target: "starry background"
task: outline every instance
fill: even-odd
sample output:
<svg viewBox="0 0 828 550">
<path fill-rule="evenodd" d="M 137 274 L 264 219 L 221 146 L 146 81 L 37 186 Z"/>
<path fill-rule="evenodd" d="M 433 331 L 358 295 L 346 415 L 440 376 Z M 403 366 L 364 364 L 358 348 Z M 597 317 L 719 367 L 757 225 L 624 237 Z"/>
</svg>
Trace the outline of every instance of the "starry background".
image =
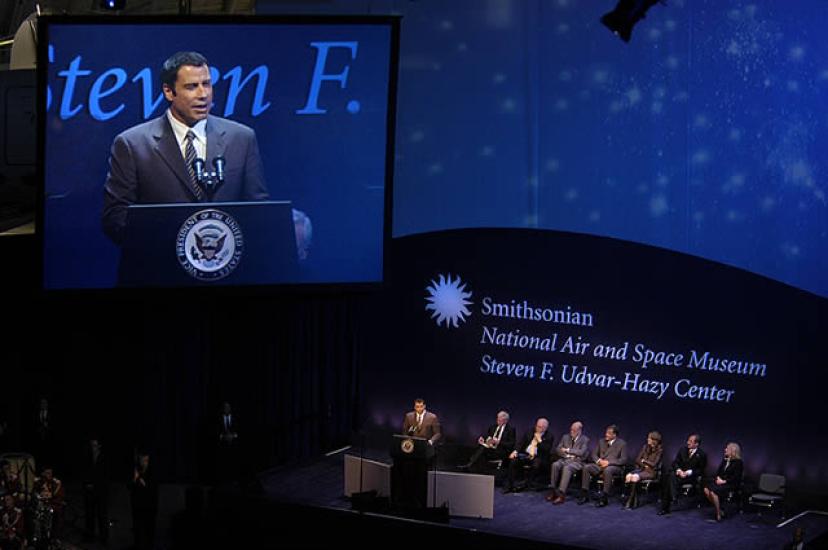
<svg viewBox="0 0 828 550">
<path fill-rule="evenodd" d="M 321 12 L 403 15 L 397 117 L 393 230 L 394 237 L 457 227 L 529 227 L 588 233 L 654 245 L 740 267 L 828 297 L 828 210 L 826 206 L 828 43 L 819 37 L 828 25 L 828 11 L 823 0 L 731 2 L 673 0 L 653 7 L 634 30 L 631 44 L 625 44 L 600 24 L 599 17 L 614 7 L 616 0 L 426 0 L 297 2 L 258 0 L 257 13 Z"/>
</svg>

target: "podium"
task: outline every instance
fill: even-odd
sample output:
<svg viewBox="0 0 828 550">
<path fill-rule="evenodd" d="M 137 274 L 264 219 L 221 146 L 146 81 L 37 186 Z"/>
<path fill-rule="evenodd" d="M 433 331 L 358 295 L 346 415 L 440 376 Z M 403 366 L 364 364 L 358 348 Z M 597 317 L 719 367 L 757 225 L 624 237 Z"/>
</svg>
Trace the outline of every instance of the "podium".
<svg viewBox="0 0 828 550">
<path fill-rule="evenodd" d="M 118 285 L 135 287 L 146 286 L 184 287 L 188 286 L 251 285 L 298 282 L 299 274 L 292 206 L 290 201 L 147 204 L 130 205 L 127 209 L 127 221 L 118 272 Z"/>
<path fill-rule="evenodd" d="M 427 505 L 427 492 L 428 470 L 434 458 L 434 448 L 425 438 L 394 434 L 391 439 L 390 452 L 393 462 L 391 480 L 391 489 L 392 503 L 399 508 L 410 509 L 425 509 Z"/>
</svg>

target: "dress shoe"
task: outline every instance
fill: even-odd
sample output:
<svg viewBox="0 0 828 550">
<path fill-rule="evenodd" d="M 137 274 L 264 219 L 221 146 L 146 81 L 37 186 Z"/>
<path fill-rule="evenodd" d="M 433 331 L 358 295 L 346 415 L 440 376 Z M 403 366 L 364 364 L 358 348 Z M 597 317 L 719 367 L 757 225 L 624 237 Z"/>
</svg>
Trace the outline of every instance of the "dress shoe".
<svg viewBox="0 0 828 550">
<path fill-rule="evenodd" d="M 594 506 L 597 508 L 604 507 L 608 505 L 608 500 L 605 498 L 601 498 L 596 502 Z"/>
<path fill-rule="evenodd" d="M 545 500 L 549 502 L 553 502 L 558 496 L 558 492 L 554 489 L 545 496 Z"/>
<path fill-rule="evenodd" d="M 565 502 L 565 498 L 562 494 L 558 496 L 552 501 L 554 503 L 552 504 L 558 505 L 562 504 Z"/>
<path fill-rule="evenodd" d="M 577 502 L 578 505 L 582 505 L 586 503 L 589 500 L 587 495 L 583 495 L 583 494 L 578 497 Z"/>
<path fill-rule="evenodd" d="M 669 509 L 661 508 L 657 513 L 658 516 L 666 515 L 670 513 L 670 511 Z"/>
</svg>

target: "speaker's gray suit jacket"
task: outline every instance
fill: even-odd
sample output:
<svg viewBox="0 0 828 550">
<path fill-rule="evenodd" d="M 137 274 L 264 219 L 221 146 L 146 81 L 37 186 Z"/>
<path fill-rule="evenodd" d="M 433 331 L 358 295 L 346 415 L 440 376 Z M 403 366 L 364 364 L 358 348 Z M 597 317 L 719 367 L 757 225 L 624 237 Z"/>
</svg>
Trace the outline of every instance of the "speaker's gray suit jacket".
<svg viewBox="0 0 828 550">
<path fill-rule="evenodd" d="M 120 244 L 123 238 L 128 206 L 132 204 L 198 202 L 187 167 L 174 133 L 166 114 L 128 129 L 117 136 L 112 145 L 109 163 L 109 171 L 104 187 L 104 200 L 102 223 L 104 232 L 115 244 Z M 205 161 L 208 170 L 213 171 L 213 159 L 222 155 L 226 161 L 225 180 L 214 196 L 215 202 L 267 200 L 268 196 L 255 132 L 245 125 L 215 116 L 209 115 L 206 124 L 207 157 Z"/>
</svg>

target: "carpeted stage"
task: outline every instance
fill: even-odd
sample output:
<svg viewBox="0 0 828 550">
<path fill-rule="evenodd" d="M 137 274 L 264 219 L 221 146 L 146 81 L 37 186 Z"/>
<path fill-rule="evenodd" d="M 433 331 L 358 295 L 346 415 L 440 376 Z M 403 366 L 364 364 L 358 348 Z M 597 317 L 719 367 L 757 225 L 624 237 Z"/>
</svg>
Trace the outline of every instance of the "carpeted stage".
<svg viewBox="0 0 828 550">
<path fill-rule="evenodd" d="M 445 537 L 453 542 L 466 541 L 485 547 L 561 548 L 644 549 L 769 548 L 780 549 L 790 542 L 795 526 L 805 527 L 807 542 L 825 538 L 828 531 L 828 516 L 808 516 L 779 529 L 775 525 L 782 520 L 775 514 L 758 515 L 753 509 L 740 514 L 734 507 L 722 523 L 712 521 L 712 509 L 708 506 L 696 507 L 696 501 L 684 499 L 669 516 L 657 516 L 656 495 L 649 503 L 631 511 L 624 510 L 616 498 L 605 508 L 596 508 L 590 503 L 579 507 L 573 498 L 562 505 L 554 506 L 544 500 L 544 492 L 524 492 L 504 495 L 499 488 L 494 489 L 494 519 L 451 518 L 448 527 L 351 511 L 350 501 L 343 494 L 343 454 L 338 454 L 303 466 L 273 470 L 261 474 L 260 480 L 266 500 L 283 505 L 295 505 L 304 510 L 323 510 L 329 519 L 338 511 L 340 525 L 350 522 L 361 526 L 354 531 L 364 537 L 369 547 L 386 546 L 380 539 L 371 537 L 371 517 L 383 532 L 393 532 L 395 527 L 416 536 L 418 529 L 428 531 L 427 537 Z"/>
</svg>

